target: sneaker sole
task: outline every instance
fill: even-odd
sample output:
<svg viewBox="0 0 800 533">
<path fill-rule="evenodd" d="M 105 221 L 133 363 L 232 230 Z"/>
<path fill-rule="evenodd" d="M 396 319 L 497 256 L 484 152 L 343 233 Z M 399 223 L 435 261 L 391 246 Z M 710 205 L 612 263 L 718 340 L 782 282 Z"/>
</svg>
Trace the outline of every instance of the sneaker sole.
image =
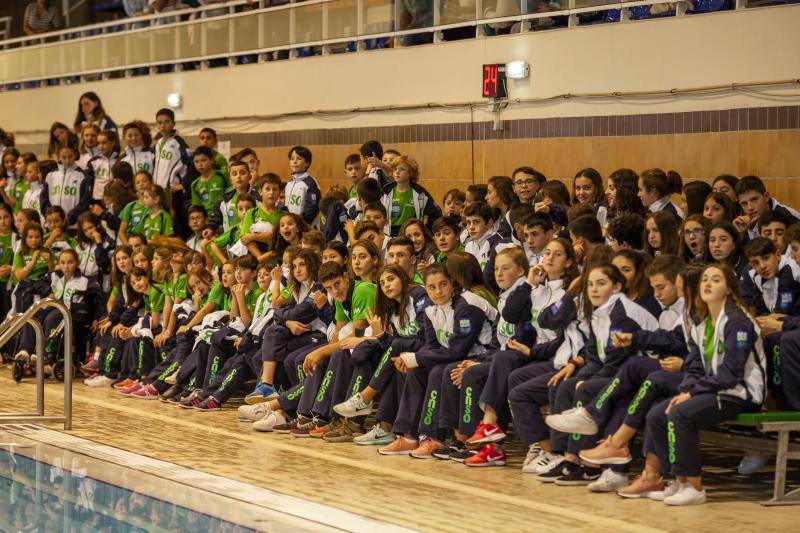
<svg viewBox="0 0 800 533">
<path fill-rule="evenodd" d="M 700 505 L 706 503 L 706 498 L 696 500 L 687 502 L 669 502 L 665 500 L 662 500 L 662 503 L 669 506 L 683 506 Z"/>
<path fill-rule="evenodd" d="M 579 453 L 579 457 L 586 462 L 601 465 L 622 465 L 630 463 L 632 461 L 632 457 L 630 456 L 626 458 L 621 457 L 617 457 L 598 459 L 590 459 Z"/>
<path fill-rule="evenodd" d="M 411 453 L 409 453 L 409 456 L 413 458 L 423 460 L 427 460 L 434 459 L 434 457 L 433 455 L 429 455 L 425 456 L 415 455 Z"/>
<path fill-rule="evenodd" d="M 540 475 L 537 477 L 537 481 L 544 483 L 555 483 L 555 482 L 557 478 L 554 477 L 544 478 Z"/>
<path fill-rule="evenodd" d="M 569 434 L 576 434 L 589 436 L 594 435 L 598 433 L 598 428 L 595 427 L 593 431 L 589 432 L 589 430 L 582 428 L 571 428 L 557 424 L 547 423 L 548 427 L 556 431 Z"/>
<path fill-rule="evenodd" d="M 360 445 L 369 446 L 373 446 L 380 445 L 385 446 L 392 443 L 394 439 L 390 440 L 386 440 L 364 441 L 359 441 L 354 439 L 353 443 Z"/>
<path fill-rule="evenodd" d="M 353 442 L 353 437 L 351 436 L 349 437 L 337 437 L 327 438 L 323 437 L 324 442 L 335 443 L 348 443 Z"/>
<path fill-rule="evenodd" d="M 450 455 L 448 454 L 434 454 L 436 453 L 432 454 L 433 457 L 440 460 L 450 460 Z"/>
<path fill-rule="evenodd" d="M 311 436 L 309 434 L 305 433 L 306 434 L 292 433 L 290 431 L 290 435 L 296 438 L 310 438 Z"/>
<path fill-rule="evenodd" d="M 389 451 L 377 450 L 377 451 L 380 455 L 389 456 L 394 456 L 409 455 L 409 457 L 412 450 L 400 451 Z"/>
<path fill-rule="evenodd" d="M 605 487 L 594 487 L 590 486 L 588 487 L 591 492 L 600 493 L 612 493 L 617 491 L 623 488 L 628 485 L 623 486 L 613 487 L 603 486 Z"/>
<path fill-rule="evenodd" d="M 482 439 L 473 441 L 468 441 L 465 443 L 469 446 L 476 446 L 478 445 L 492 443 L 500 441 L 506 438 L 506 434 L 501 432 L 486 436 Z"/>
<path fill-rule="evenodd" d="M 262 428 L 256 427 L 254 424 L 253 429 L 254 431 L 263 432 L 273 432 L 273 429 L 271 428 Z"/>
<path fill-rule="evenodd" d="M 555 479 L 555 485 L 560 486 L 586 486 L 595 481 L 595 479 L 585 480 L 563 481 L 559 479 Z"/>
<path fill-rule="evenodd" d="M 338 406 L 334 406 L 333 409 L 335 412 L 344 418 L 353 418 L 359 416 L 366 416 L 372 413 L 372 407 L 355 411 L 348 411 L 337 409 Z"/>
<path fill-rule="evenodd" d="M 500 460 L 498 461 L 490 461 L 482 463 L 471 463 L 464 461 L 464 465 L 471 467 L 479 467 L 502 466 L 506 466 L 506 460 Z"/>
<path fill-rule="evenodd" d="M 130 395 L 129 397 L 136 398 L 134 399 L 149 400 L 155 400 L 159 397 L 155 395 L 143 396 Z"/>
<path fill-rule="evenodd" d="M 269 397 L 259 396 L 255 396 L 251 397 L 247 395 L 244 399 L 245 403 L 249 405 L 253 405 L 266 402 L 269 401 Z"/>
<path fill-rule="evenodd" d="M 650 491 L 646 492 L 638 493 L 634 494 L 630 494 L 617 492 L 617 495 L 624 498 L 629 499 L 633 499 L 650 498 L 650 494 L 656 491 Z"/>
</svg>

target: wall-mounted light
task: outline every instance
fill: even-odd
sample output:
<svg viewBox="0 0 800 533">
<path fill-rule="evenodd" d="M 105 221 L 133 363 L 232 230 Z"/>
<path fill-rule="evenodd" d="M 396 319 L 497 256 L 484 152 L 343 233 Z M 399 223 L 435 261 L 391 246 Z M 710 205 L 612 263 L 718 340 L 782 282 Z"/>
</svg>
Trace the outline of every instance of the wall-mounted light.
<svg viewBox="0 0 800 533">
<path fill-rule="evenodd" d="M 529 66 L 527 62 L 520 60 L 516 60 L 518 61 L 513 61 L 506 64 L 506 77 L 510 79 L 524 79 L 528 77 L 529 73 Z"/>
<path fill-rule="evenodd" d="M 167 103 L 170 108 L 176 109 L 181 107 L 183 102 L 182 97 L 180 93 L 172 93 L 167 96 Z"/>
</svg>

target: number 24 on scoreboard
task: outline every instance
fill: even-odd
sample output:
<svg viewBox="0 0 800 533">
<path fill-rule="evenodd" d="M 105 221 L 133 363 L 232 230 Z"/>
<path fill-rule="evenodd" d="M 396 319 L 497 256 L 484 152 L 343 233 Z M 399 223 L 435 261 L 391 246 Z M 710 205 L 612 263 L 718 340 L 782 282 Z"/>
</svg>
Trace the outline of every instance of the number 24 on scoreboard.
<svg viewBox="0 0 800 533">
<path fill-rule="evenodd" d="M 505 64 L 488 64 L 483 66 L 482 79 L 483 77 L 482 88 L 482 96 L 486 98 L 506 98 L 507 94 Z"/>
</svg>

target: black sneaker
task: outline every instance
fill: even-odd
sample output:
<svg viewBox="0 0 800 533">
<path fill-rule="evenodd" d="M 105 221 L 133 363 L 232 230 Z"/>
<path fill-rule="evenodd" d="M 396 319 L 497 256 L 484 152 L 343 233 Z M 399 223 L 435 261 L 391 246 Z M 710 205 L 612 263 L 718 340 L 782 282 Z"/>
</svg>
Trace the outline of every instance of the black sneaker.
<svg viewBox="0 0 800 533">
<path fill-rule="evenodd" d="M 456 451 L 450 453 L 449 458 L 450 460 L 461 463 L 463 464 L 466 459 L 475 455 L 479 452 L 475 449 L 470 449 L 466 448 Z"/>
<path fill-rule="evenodd" d="M 291 432 L 291 430 L 297 428 L 298 422 L 298 418 L 290 419 L 286 423 L 277 425 L 273 427 L 273 432 L 278 433 L 287 434 Z"/>
<path fill-rule="evenodd" d="M 580 465 L 564 460 L 555 465 L 552 469 L 547 472 L 537 476 L 537 480 L 544 483 L 552 483 L 561 477 L 568 476 L 574 469 L 580 469 Z"/>
<path fill-rule="evenodd" d="M 602 470 L 597 468 L 590 468 L 579 466 L 577 468 L 573 468 L 567 475 L 555 479 L 555 484 L 559 486 L 584 486 L 596 480 L 600 477 Z"/>
<path fill-rule="evenodd" d="M 433 457 L 438 458 L 436 459 L 446 460 L 450 459 L 451 455 L 452 454 L 460 451 L 466 449 L 465 445 L 456 439 L 452 440 L 448 440 L 443 447 L 437 449 L 432 452 Z"/>
<path fill-rule="evenodd" d="M 179 385 L 174 385 L 169 388 L 162 394 L 158 397 L 161 401 L 166 402 L 183 392 L 183 390 Z"/>
</svg>

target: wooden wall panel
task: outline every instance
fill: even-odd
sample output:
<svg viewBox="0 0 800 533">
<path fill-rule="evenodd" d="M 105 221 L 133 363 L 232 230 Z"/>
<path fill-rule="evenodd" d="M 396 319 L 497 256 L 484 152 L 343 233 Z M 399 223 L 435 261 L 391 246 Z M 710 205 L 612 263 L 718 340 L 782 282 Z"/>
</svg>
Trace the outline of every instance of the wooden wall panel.
<svg viewBox="0 0 800 533">
<path fill-rule="evenodd" d="M 588 166 L 595 167 L 604 177 L 617 168 L 626 167 L 639 171 L 656 166 L 677 171 L 687 180 L 710 178 L 723 172 L 741 176 L 751 174 L 762 176 L 775 197 L 794 206 L 800 206 L 800 130 L 780 130 L 715 133 L 603 137 L 549 138 L 412 143 L 399 143 L 385 146 L 415 157 L 420 165 L 423 184 L 439 202 L 447 190 L 455 187 L 464 188 L 474 181 L 481 183 L 493 175 L 507 175 L 518 166 L 529 165 L 541 171 L 550 178 L 569 180 L 577 171 Z M 314 154 L 312 172 L 320 181 L 324 191 L 334 183 L 346 184 L 343 175 L 343 161 L 348 154 L 357 152 L 359 145 L 309 145 Z M 284 179 L 288 177 L 287 146 L 275 147 L 255 147 L 261 160 L 261 172 L 274 171 Z"/>
</svg>

